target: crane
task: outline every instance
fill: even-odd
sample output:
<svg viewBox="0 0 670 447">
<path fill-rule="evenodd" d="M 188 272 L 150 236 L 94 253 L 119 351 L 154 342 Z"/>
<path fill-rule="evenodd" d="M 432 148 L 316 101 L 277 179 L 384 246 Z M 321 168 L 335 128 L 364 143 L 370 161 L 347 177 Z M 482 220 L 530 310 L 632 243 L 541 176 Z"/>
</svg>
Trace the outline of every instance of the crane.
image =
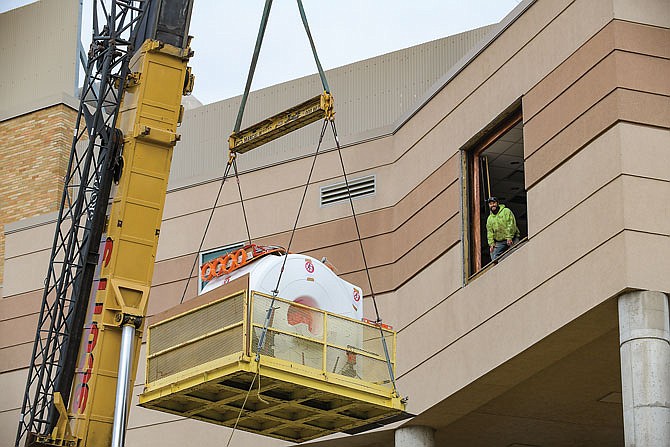
<svg viewBox="0 0 670 447">
<path fill-rule="evenodd" d="M 128 399 L 138 362 L 142 323 L 145 314 L 157 245 L 173 147 L 180 138 L 176 131 L 183 114 L 180 97 L 191 92 L 194 78 L 186 64 L 191 56 L 188 32 L 193 0 L 94 0 L 93 34 L 52 249 L 15 445 L 40 446 L 121 446 L 124 441 Z M 113 188 L 115 192 L 111 207 L 109 203 Z"/>
<path fill-rule="evenodd" d="M 192 54 L 188 32 L 194 0 L 94 0 L 93 34 L 48 269 L 16 439 L 15 447 L 123 447 L 131 393 L 137 370 L 173 150 L 180 138 L 177 130 L 184 113 L 180 98 L 191 93 L 195 79 L 187 65 Z M 404 403 L 396 391 L 362 381 L 353 385 L 317 372 L 315 380 L 282 374 L 280 382 L 316 389 L 331 399 L 357 388 L 356 398 L 340 408 L 332 408 L 327 417 L 346 421 L 348 430 L 364 430 L 391 417 L 404 417 Z M 333 120 L 333 101 L 319 65 L 326 92 L 244 130 L 239 130 L 243 105 L 234 132 L 229 139 L 230 159 L 319 119 Z M 308 428 L 310 439 L 338 430 L 330 422 L 324 427 Z M 292 435 L 276 432 L 267 435 L 294 440 L 308 439 L 302 427 Z M 145 406 L 159 408 L 161 403 L 145 392 Z M 350 356 L 371 354 L 353 347 L 345 349 Z M 354 417 L 345 413 L 358 405 L 364 409 Z M 381 326 L 370 325 L 386 343 Z M 297 1 L 309 36 L 302 3 Z M 272 0 L 266 0 L 265 24 Z M 266 359 L 256 356 L 256 369 Z M 360 300 L 361 290 L 353 289 Z M 394 378 L 390 362 L 388 372 Z"/>
</svg>

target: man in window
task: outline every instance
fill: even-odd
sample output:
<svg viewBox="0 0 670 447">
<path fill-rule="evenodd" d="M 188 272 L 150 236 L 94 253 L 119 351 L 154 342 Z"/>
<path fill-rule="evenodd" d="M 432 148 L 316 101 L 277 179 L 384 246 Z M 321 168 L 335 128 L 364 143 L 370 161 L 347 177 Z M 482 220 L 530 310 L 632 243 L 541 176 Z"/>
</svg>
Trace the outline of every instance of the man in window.
<svg viewBox="0 0 670 447">
<path fill-rule="evenodd" d="M 489 197 L 487 201 L 491 214 L 488 216 L 486 225 L 487 231 L 487 238 L 492 262 L 499 257 L 510 247 L 519 240 L 520 233 L 516 223 L 515 217 L 511 210 L 504 205 L 498 203 L 497 197 Z"/>
</svg>

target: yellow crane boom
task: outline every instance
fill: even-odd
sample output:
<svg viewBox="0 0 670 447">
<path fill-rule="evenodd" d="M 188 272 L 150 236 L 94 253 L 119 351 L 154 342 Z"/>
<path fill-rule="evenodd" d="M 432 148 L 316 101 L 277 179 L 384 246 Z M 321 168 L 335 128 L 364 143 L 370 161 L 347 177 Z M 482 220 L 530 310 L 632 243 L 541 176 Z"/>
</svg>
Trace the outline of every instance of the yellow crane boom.
<svg viewBox="0 0 670 447">
<path fill-rule="evenodd" d="M 131 342 L 128 389 L 132 389 L 138 362 L 142 335 L 142 323 L 145 316 L 159 236 L 173 149 L 180 136 L 176 132 L 182 116 L 181 96 L 192 91 L 193 78 L 187 65 L 191 49 L 183 49 L 148 39 L 130 61 L 131 70 L 121 108 L 118 127 L 125 137 L 123 152 L 124 166 L 106 226 L 106 243 L 102 258 L 100 277 L 93 305 L 92 320 L 87 328 L 75 380 L 68 415 L 60 415 L 58 439 L 42 439 L 44 445 L 102 446 L 111 444 L 119 366 L 119 353 L 122 349 L 123 327 L 134 328 Z M 70 424 L 64 423 L 69 418 Z"/>
</svg>

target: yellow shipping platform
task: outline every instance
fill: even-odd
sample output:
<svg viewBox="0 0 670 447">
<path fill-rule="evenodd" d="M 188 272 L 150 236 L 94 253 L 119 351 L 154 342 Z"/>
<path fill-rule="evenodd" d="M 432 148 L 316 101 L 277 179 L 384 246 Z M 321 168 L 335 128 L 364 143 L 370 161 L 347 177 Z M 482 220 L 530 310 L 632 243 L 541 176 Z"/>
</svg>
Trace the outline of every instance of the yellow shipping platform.
<svg viewBox="0 0 670 447">
<path fill-rule="evenodd" d="M 405 418 L 404 405 L 393 388 L 381 340 L 382 332 L 387 344 L 392 368 L 395 369 L 395 332 L 376 326 L 278 298 L 271 304 L 274 309 L 258 363 L 255 352 L 272 300 L 271 296 L 249 290 L 247 275 L 156 316 L 148 322 L 148 338 L 146 384 L 140 399 L 140 406 L 233 428 L 238 419 L 237 429 L 295 442 L 301 442 L 337 432 L 355 433 Z"/>
</svg>

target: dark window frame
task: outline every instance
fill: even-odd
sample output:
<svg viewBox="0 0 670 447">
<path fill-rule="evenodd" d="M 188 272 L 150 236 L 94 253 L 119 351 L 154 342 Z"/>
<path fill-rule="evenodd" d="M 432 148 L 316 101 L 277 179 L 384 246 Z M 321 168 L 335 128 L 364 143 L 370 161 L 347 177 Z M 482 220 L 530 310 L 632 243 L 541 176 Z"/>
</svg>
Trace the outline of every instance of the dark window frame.
<svg viewBox="0 0 670 447">
<path fill-rule="evenodd" d="M 472 138 L 461 150 L 462 158 L 463 230 L 464 284 L 494 263 L 484 263 L 481 253 L 483 246 L 486 242 L 482 238 L 482 213 L 486 212 L 484 204 L 487 197 L 483 197 L 484 192 L 481 184 L 486 182 L 487 196 L 491 195 L 488 172 L 484 172 L 480 162 L 482 154 L 509 131 L 523 121 L 521 101 L 517 101 L 488 126 Z"/>
</svg>

